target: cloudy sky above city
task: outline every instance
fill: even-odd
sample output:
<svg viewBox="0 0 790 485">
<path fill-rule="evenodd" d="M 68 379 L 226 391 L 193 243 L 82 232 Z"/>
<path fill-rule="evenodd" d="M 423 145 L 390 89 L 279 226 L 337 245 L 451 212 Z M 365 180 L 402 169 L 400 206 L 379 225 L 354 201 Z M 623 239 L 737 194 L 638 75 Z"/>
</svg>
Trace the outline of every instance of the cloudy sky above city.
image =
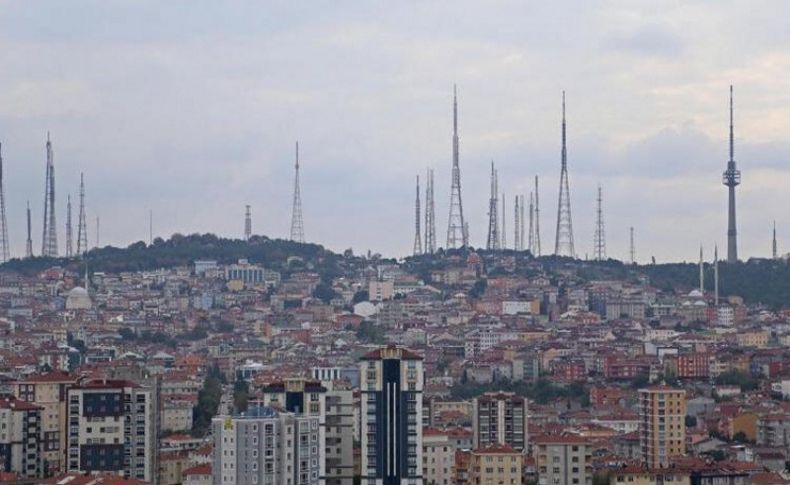
<svg viewBox="0 0 790 485">
<path fill-rule="evenodd" d="M 553 250 L 559 177 L 561 90 L 567 90 L 568 154 L 575 243 L 580 257 L 592 253 L 596 187 L 603 187 L 608 256 L 627 259 L 629 227 L 634 225 L 638 260 L 696 260 L 699 244 L 726 250 L 726 190 L 720 180 L 727 161 L 728 85 L 735 85 L 736 160 L 744 175 L 738 194 L 740 257 L 771 255 L 771 222 L 776 219 L 780 251 L 790 251 L 790 190 L 790 5 L 783 1 L 373 2 L 329 1 L 299 2 L 93 1 L 3 2 L 0 12 L 0 129 L 10 239 L 14 256 L 24 253 L 26 200 L 32 208 L 34 251 L 40 252 L 47 130 L 54 143 L 60 250 L 64 247 L 67 194 L 76 202 L 80 171 L 85 173 L 90 240 L 95 240 L 95 216 L 101 217 L 101 244 L 125 245 L 148 238 L 148 212 L 153 209 L 155 236 L 199 232 L 241 237 L 245 203 L 252 206 L 254 233 L 286 238 L 289 232 L 295 139 L 300 141 L 305 238 L 336 250 L 375 251 L 394 256 L 409 255 L 413 239 L 414 178 L 434 167 L 438 243 L 444 247 L 449 203 L 453 82 L 458 84 L 460 148 L 463 200 L 473 246 L 485 245 L 490 160 L 498 165 L 501 190 L 508 194 L 508 243 L 513 243 L 512 196 L 530 192 L 534 175 L 541 177 L 541 236 L 544 253 Z"/>
</svg>

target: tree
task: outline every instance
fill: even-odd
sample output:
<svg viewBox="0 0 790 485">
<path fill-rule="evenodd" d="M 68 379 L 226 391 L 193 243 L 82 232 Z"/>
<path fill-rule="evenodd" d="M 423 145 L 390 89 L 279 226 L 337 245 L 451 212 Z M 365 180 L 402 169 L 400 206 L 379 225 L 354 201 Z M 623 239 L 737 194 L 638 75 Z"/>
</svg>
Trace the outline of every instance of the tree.
<svg viewBox="0 0 790 485">
<path fill-rule="evenodd" d="M 686 417 L 685 415 L 685 426 L 688 428 L 695 428 L 698 424 L 696 416 L 691 415 L 687 415 Z"/>
<path fill-rule="evenodd" d="M 354 293 L 352 300 L 352 304 L 356 304 L 364 301 L 368 301 L 369 299 L 369 294 L 367 290 L 360 290 Z"/>
<path fill-rule="evenodd" d="M 319 299 L 328 304 L 330 301 L 338 296 L 332 287 L 328 284 L 323 282 L 319 282 L 316 286 L 312 294 L 313 297 Z"/>
<path fill-rule="evenodd" d="M 738 431 L 733 437 L 733 441 L 740 443 L 745 443 L 749 441 L 747 436 L 746 435 L 743 431 Z"/>
<path fill-rule="evenodd" d="M 234 406 L 237 412 L 246 412 L 248 408 L 249 392 L 249 385 L 244 379 L 238 378 L 234 383 L 233 395 L 234 401 Z"/>
</svg>

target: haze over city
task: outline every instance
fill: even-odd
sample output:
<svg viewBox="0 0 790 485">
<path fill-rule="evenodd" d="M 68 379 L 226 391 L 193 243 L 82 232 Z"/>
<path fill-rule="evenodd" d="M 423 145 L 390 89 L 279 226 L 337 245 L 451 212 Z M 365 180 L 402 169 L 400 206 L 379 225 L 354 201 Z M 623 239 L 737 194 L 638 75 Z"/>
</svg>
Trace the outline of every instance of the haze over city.
<svg viewBox="0 0 790 485">
<path fill-rule="evenodd" d="M 568 164 L 577 255 L 592 255 L 596 187 L 603 186 L 608 256 L 628 259 L 628 226 L 635 226 L 637 260 L 696 260 L 700 244 L 726 246 L 727 192 L 720 179 L 728 158 L 728 88 L 735 85 L 735 159 L 744 176 L 738 190 L 739 258 L 771 255 L 771 222 L 776 219 L 780 252 L 785 252 L 790 150 L 790 31 L 785 27 L 790 8 L 784 1 L 718 2 L 714 11 L 707 2 L 475 2 L 391 3 L 318 2 L 300 3 L 137 2 L 6 2 L 0 10 L 0 126 L 11 253 L 24 256 L 26 200 L 32 204 L 34 249 L 40 249 L 45 173 L 45 140 L 50 131 L 55 153 L 58 228 L 62 238 L 67 193 L 76 201 L 81 170 L 85 175 L 89 239 L 93 244 L 95 217 L 101 216 L 101 244 L 124 245 L 148 238 L 148 213 L 154 211 L 154 236 L 199 232 L 242 238 L 245 203 L 252 206 L 253 232 L 275 238 L 289 237 L 294 142 L 299 139 L 305 238 L 335 250 L 376 251 L 390 257 L 411 254 L 414 177 L 434 168 L 438 246 L 445 246 L 450 185 L 453 83 L 458 85 L 460 157 L 464 209 L 472 247 L 485 247 L 490 161 L 495 161 L 506 197 L 529 193 L 534 175 L 541 178 L 541 237 L 545 248 L 553 248 L 560 166 L 560 106 L 562 89 L 567 92 Z M 512 203 L 507 204 L 508 231 L 512 231 Z"/>
</svg>

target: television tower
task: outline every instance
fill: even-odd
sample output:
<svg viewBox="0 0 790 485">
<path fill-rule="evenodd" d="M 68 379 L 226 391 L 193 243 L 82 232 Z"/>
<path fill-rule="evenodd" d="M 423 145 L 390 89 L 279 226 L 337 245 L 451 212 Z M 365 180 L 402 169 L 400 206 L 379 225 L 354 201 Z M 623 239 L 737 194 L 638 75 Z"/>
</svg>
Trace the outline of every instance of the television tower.
<svg viewBox="0 0 790 485">
<path fill-rule="evenodd" d="M 434 174 L 433 169 L 428 169 L 425 192 L 425 243 L 424 245 L 425 253 L 429 254 L 433 254 L 436 249 L 435 224 L 434 195 Z"/>
<path fill-rule="evenodd" d="M 491 173 L 490 178 L 491 190 L 489 204 L 489 223 L 486 247 L 487 250 L 495 250 L 499 249 L 499 244 L 500 240 L 498 232 L 498 219 L 497 214 L 498 206 L 497 193 L 498 195 L 497 177 L 493 161 L 491 163 Z"/>
<path fill-rule="evenodd" d="M 79 255 L 84 255 L 88 251 L 86 218 L 85 207 L 84 173 L 80 173 L 80 203 L 78 219 L 77 253 Z"/>
<path fill-rule="evenodd" d="M 776 228 L 775 219 L 773 222 L 773 228 L 772 249 L 772 255 L 773 259 L 778 259 L 778 253 L 776 235 Z"/>
<path fill-rule="evenodd" d="M 565 93 L 563 90 L 562 97 L 562 137 L 561 160 L 561 171 L 559 193 L 557 223 L 555 241 L 555 255 L 561 255 L 571 257 L 575 257 L 574 241 L 573 236 L 570 199 L 567 165 L 566 127 L 565 110 Z"/>
<path fill-rule="evenodd" d="M 733 88 L 730 84 L 730 102 L 729 106 L 730 112 L 729 137 L 729 160 L 727 164 L 727 170 L 723 172 L 722 179 L 724 185 L 728 187 L 728 229 L 727 233 L 728 243 L 728 250 L 727 259 L 728 263 L 733 263 L 738 261 L 737 251 L 736 210 L 735 193 L 735 187 L 740 184 L 741 179 L 741 175 L 740 171 L 736 169 L 736 164 L 734 158 L 734 139 L 733 116 Z"/>
<path fill-rule="evenodd" d="M 2 147 L 0 143 L 0 263 L 6 263 L 10 258 L 9 240 L 8 238 L 6 212 L 4 191 L 2 155 L 1 150 Z"/>
<path fill-rule="evenodd" d="M 245 205 L 245 214 L 244 235 L 245 241 L 249 241 L 251 237 L 252 233 L 251 209 L 250 205 Z"/>
<path fill-rule="evenodd" d="M 305 243 L 302 214 L 302 207 L 300 191 L 299 170 L 299 146 L 297 140 L 296 145 L 295 176 L 294 185 L 292 215 L 290 237 L 291 241 L 302 243 Z"/>
<path fill-rule="evenodd" d="M 32 238 L 31 213 L 30 208 L 29 201 L 27 201 L 27 209 L 26 213 L 27 217 L 27 229 L 26 252 L 26 257 L 30 259 L 33 255 Z"/>
<path fill-rule="evenodd" d="M 58 253 L 57 232 L 55 210 L 55 182 L 53 152 L 50 137 L 48 132 L 46 146 L 46 155 L 47 159 L 46 166 L 45 198 L 44 215 L 44 220 L 42 236 L 42 256 L 47 257 L 57 257 Z"/>
<path fill-rule="evenodd" d="M 602 206 L 602 190 L 600 184 L 598 187 L 596 219 L 596 227 L 594 235 L 594 258 L 599 261 L 602 261 L 606 259 L 606 249 L 604 225 Z"/>
<path fill-rule="evenodd" d="M 518 252 L 520 249 L 521 242 L 520 233 L 521 229 L 520 214 L 519 197 L 518 195 L 515 196 L 514 213 L 514 249 Z"/>
<path fill-rule="evenodd" d="M 66 241 L 65 256 L 69 258 L 73 257 L 72 234 L 72 209 L 71 204 L 70 193 L 67 197 L 67 208 L 66 231 Z"/>
<path fill-rule="evenodd" d="M 630 234 L 630 251 L 629 249 L 630 256 L 630 260 L 631 264 L 635 264 L 636 263 L 635 254 L 634 233 L 634 229 L 632 225 L 629 230 Z"/>
<path fill-rule="evenodd" d="M 535 191 L 534 220 L 535 224 L 534 239 L 534 247 L 535 251 L 532 256 L 540 256 L 541 254 L 540 226 L 539 221 L 539 204 L 538 177 L 536 174 L 535 179 Z"/>
<path fill-rule="evenodd" d="M 465 222 L 463 214 L 459 160 L 458 116 L 457 115 L 457 92 L 455 84 L 454 87 L 453 110 L 452 166 L 451 197 L 448 222 L 447 241 L 447 248 L 468 247 L 468 228 Z"/>
<path fill-rule="evenodd" d="M 416 188 L 415 211 L 415 235 L 413 249 L 413 255 L 416 256 L 422 254 L 421 232 L 420 223 L 421 216 L 420 203 L 420 195 L 419 176 L 417 176 L 416 181 Z"/>
</svg>

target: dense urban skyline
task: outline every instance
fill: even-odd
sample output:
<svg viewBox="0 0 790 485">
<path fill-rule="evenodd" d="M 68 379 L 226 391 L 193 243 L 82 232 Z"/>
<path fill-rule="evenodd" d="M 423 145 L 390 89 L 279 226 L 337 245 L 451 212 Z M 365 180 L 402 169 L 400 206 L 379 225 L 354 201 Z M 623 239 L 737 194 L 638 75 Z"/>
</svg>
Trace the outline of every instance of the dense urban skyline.
<svg viewBox="0 0 790 485">
<path fill-rule="evenodd" d="M 490 162 L 493 157 L 500 175 L 500 189 L 510 194 L 529 194 L 535 173 L 541 177 L 541 238 L 552 246 L 560 159 L 560 92 L 568 92 L 568 159 L 577 255 L 592 255 L 597 184 L 606 193 L 607 255 L 627 260 L 629 227 L 634 226 L 638 260 L 694 260 L 699 243 L 726 245 L 726 192 L 719 179 L 728 159 L 728 85 L 735 84 L 737 161 L 744 174 L 738 201 L 740 257 L 770 256 L 772 221 L 776 219 L 780 253 L 784 252 L 782 209 L 790 200 L 783 188 L 790 178 L 785 162 L 790 154 L 788 137 L 790 57 L 785 53 L 790 37 L 782 23 L 788 8 L 781 2 L 723 3 L 713 12 L 701 3 L 665 2 L 655 5 L 609 2 L 591 7 L 584 4 L 452 4 L 363 6 L 325 3 L 309 6 L 243 4 L 234 6 L 148 3 L 129 5 L 90 2 L 9 4 L 2 10 L 0 102 L 0 126 L 11 250 L 15 257 L 25 254 L 25 201 L 32 201 L 34 249 L 40 249 L 47 131 L 51 132 L 58 190 L 55 210 L 59 234 L 65 234 L 66 196 L 78 197 L 80 172 L 85 172 L 87 220 L 102 217 L 102 242 L 122 246 L 148 238 L 149 209 L 153 210 L 154 235 L 203 232 L 242 238 L 246 203 L 252 205 L 252 233 L 285 238 L 289 235 L 294 139 L 301 141 L 301 183 L 306 239 L 339 251 L 348 247 L 401 256 L 411 253 L 413 230 L 413 180 L 429 166 L 436 171 L 436 227 L 446 228 L 450 186 L 453 82 L 458 84 L 460 156 L 464 208 L 472 247 L 485 247 Z"/>
</svg>

